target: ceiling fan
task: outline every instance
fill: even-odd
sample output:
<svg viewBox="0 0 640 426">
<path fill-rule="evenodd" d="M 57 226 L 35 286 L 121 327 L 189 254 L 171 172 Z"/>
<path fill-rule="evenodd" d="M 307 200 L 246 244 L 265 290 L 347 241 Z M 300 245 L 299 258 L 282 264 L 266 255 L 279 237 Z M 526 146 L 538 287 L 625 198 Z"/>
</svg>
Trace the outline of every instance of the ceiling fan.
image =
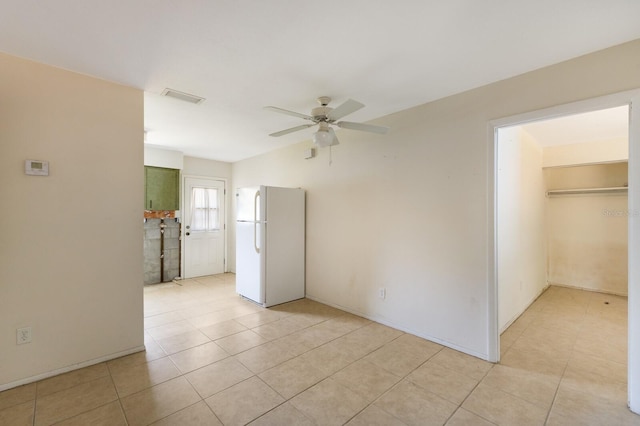
<svg viewBox="0 0 640 426">
<path fill-rule="evenodd" d="M 310 115 L 303 114 L 272 106 L 266 106 L 265 109 L 305 119 L 313 123 L 304 124 L 270 134 L 269 136 L 277 137 L 318 125 L 319 127 L 313 136 L 313 141 L 317 146 L 322 147 L 330 146 L 340 144 L 331 125 L 334 125 L 340 128 L 364 131 L 381 134 L 386 134 L 389 129 L 388 127 L 337 120 L 364 107 L 366 105 L 351 99 L 347 100 L 336 108 L 332 108 L 327 105 L 332 101 L 330 97 L 323 96 L 316 99 L 320 106 L 313 108 Z"/>
</svg>

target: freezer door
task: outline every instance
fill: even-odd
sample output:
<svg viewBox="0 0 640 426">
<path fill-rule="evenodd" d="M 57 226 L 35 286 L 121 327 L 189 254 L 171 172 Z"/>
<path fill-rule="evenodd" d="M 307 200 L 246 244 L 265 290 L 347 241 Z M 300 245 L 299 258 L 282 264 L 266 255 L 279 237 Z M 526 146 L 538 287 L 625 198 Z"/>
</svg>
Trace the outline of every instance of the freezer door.
<svg viewBox="0 0 640 426">
<path fill-rule="evenodd" d="M 264 249 L 265 255 L 265 283 L 266 295 L 265 306 L 272 306 L 305 297 L 305 195 L 304 190 L 287 188 L 266 187 L 266 222 L 265 226 L 266 236 Z"/>
<path fill-rule="evenodd" d="M 259 250 L 263 243 L 264 231 L 264 224 L 256 222 L 236 222 L 236 292 L 241 295 L 260 304 L 265 304 L 264 265 L 264 260 L 263 251 Z"/>
<path fill-rule="evenodd" d="M 260 205 L 255 203 L 260 203 L 260 187 L 254 187 L 238 188 L 236 192 L 236 212 L 237 210 L 236 219 L 239 221 L 259 221 L 262 216 L 260 214 Z"/>
</svg>

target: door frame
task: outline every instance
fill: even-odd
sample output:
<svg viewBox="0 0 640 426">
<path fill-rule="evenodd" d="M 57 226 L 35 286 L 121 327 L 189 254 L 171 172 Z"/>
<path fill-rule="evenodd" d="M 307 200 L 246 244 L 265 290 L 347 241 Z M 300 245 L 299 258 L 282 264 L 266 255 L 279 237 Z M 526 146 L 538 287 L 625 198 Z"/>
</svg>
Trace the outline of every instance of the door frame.
<svg viewBox="0 0 640 426">
<path fill-rule="evenodd" d="M 186 269 L 186 265 L 185 234 L 186 230 L 184 225 L 185 221 L 186 203 L 186 178 L 214 181 L 222 181 L 224 184 L 224 193 L 223 195 L 225 204 L 224 209 L 224 221 L 223 238 L 224 258 L 223 271 L 224 273 L 228 272 L 228 227 L 227 227 L 229 207 L 229 200 L 228 179 L 210 176 L 195 175 L 189 174 L 182 174 L 180 181 L 180 191 L 181 189 L 180 206 L 181 210 L 180 213 L 182 225 L 181 228 L 181 239 L 180 243 L 181 249 L 181 260 L 183 280 Z"/>
<path fill-rule="evenodd" d="M 628 227 L 628 404 L 631 411 L 640 414 L 640 263 L 631 260 L 640 258 L 640 215 L 632 213 L 640 211 L 640 89 L 636 89 L 511 116 L 493 120 L 488 123 L 487 141 L 488 145 L 488 262 L 487 266 L 488 282 L 488 321 L 487 325 L 488 335 L 488 360 L 497 363 L 500 359 L 500 341 L 498 315 L 497 238 L 497 166 L 497 134 L 498 128 L 525 124 L 534 121 L 557 118 L 563 116 L 628 105 L 629 109 L 629 152 Z"/>
</svg>

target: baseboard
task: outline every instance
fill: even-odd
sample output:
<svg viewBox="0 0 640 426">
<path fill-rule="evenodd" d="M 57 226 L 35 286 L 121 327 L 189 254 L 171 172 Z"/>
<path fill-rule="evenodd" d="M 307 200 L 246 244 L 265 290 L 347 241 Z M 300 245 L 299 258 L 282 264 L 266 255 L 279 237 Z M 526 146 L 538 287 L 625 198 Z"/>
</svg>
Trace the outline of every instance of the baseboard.
<svg viewBox="0 0 640 426">
<path fill-rule="evenodd" d="M 0 392 L 23 385 L 31 383 L 55 376 L 72 371 L 90 366 L 145 350 L 144 345 L 94 359 L 75 364 L 58 369 L 36 375 L 4 384 L 0 384 Z"/>
<path fill-rule="evenodd" d="M 614 295 L 624 297 L 628 297 L 628 293 L 622 293 L 606 290 L 587 288 L 573 285 L 558 283 L 549 283 L 550 286 L 562 287 L 567 288 L 580 290 L 598 293 Z"/>
<path fill-rule="evenodd" d="M 309 299 L 341 310 L 361 317 L 396 329 L 416 336 L 469 355 L 480 359 L 488 361 L 488 354 L 480 353 L 470 349 L 433 336 L 423 334 L 409 328 L 397 324 L 382 317 L 369 315 L 351 309 L 346 307 L 323 300 L 307 294 L 305 297 Z"/>
</svg>

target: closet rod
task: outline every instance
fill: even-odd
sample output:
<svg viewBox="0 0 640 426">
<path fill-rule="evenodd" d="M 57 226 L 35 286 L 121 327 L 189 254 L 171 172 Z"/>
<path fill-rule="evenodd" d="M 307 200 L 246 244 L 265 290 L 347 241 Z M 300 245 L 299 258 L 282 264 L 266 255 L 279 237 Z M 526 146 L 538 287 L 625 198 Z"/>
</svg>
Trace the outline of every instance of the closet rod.
<svg viewBox="0 0 640 426">
<path fill-rule="evenodd" d="M 616 194 L 627 193 L 629 187 L 606 187 L 602 188 L 593 188 L 571 189 L 564 189 L 550 190 L 546 192 L 547 196 L 572 195 L 595 194 Z"/>
</svg>

